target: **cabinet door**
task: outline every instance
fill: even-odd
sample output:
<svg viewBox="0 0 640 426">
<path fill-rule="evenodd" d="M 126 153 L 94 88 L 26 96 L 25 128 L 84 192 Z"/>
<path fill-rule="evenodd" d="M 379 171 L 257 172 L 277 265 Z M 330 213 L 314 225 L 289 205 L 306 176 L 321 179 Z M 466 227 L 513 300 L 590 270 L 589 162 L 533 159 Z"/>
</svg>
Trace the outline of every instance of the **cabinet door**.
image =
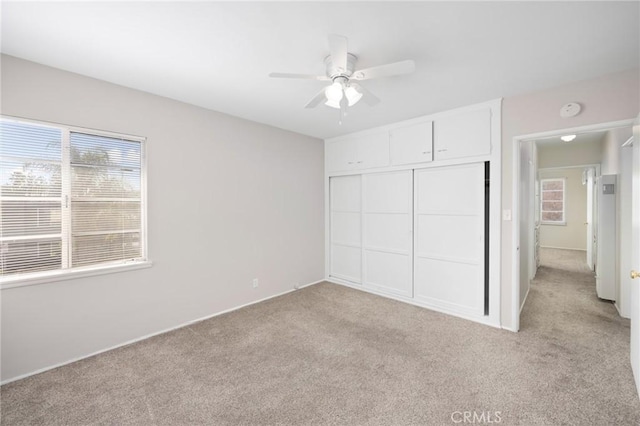
<svg viewBox="0 0 640 426">
<path fill-rule="evenodd" d="M 382 292 L 409 297 L 413 297 L 412 268 L 412 248 L 413 244 L 412 223 L 413 172 L 409 170 L 405 171 L 363 175 L 363 254 L 364 258 L 363 271 L 363 285 Z"/>
<path fill-rule="evenodd" d="M 361 175 L 330 177 L 330 240 L 331 246 L 330 275 L 339 278 L 356 283 L 361 283 L 362 256 L 361 233 Z"/>
<path fill-rule="evenodd" d="M 432 134 L 433 122 L 426 122 L 391 130 L 390 135 L 390 143 L 391 165 L 399 165 L 412 164 L 432 161 L 432 147 L 433 143 Z"/>
<path fill-rule="evenodd" d="M 442 160 L 491 154 L 491 110 L 487 108 L 476 110 L 436 120 L 434 124 L 434 160 Z"/>
<path fill-rule="evenodd" d="M 471 316 L 484 316 L 484 237 L 484 163 L 473 163 L 458 166 L 440 167 L 415 171 L 415 191 L 416 195 L 415 218 L 414 297 L 435 308 Z"/>
<path fill-rule="evenodd" d="M 327 142 L 325 146 L 326 152 L 327 169 L 329 172 L 353 170 L 355 167 L 357 159 L 357 145 L 356 141 L 350 140 L 338 141 Z"/>
<path fill-rule="evenodd" d="M 379 167 L 384 167 L 389 165 L 389 133 L 386 131 L 384 132 L 359 137 L 353 141 L 355 141 L 357 153 L 355 167 L 358 169 L 365 169 Z"/>
<path fill-rule="evenodd" d="M 348 138 L 336 141 L 326 142 L 326 152 L 327 170 L 330 172 L 356 170 L 373 168 L 378 167 L 384 167 L 389 165 L 389 133 L 387 131 L 368 135 Z"/>
</svg>

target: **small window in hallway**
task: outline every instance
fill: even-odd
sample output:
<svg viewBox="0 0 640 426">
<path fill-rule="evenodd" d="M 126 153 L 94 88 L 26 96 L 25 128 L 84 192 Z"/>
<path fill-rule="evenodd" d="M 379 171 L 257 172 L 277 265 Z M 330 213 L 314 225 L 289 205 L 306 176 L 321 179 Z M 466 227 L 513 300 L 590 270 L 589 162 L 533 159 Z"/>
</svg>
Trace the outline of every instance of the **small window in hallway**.
<svg viewBox="0 0 640 426">
<path fill-rule="evenodd" d="M 545 224 L 554 224 L 565 225 L 565 178 L 556 178 L 554 179 L 541 179 L 541 221 Z"/>
</svg>

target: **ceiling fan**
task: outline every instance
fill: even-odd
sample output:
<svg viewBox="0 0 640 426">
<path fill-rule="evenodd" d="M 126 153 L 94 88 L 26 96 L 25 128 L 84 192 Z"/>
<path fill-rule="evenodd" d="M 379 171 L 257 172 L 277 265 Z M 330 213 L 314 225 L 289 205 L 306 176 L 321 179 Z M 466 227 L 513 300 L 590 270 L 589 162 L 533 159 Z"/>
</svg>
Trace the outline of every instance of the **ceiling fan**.
<svg viewBox="0 0 640 426">
<path fill-rule="evenodd" d="M 330 54 L 324 60 L 326 67 L 326 75 L 314 75 L 270 72 L 269 77 L 280 78 L 309 79 L 332 82 L 324 88 L 306 104 L 304 108 L 313 108 L 324 101 L 325 105 L 341 110 L 341 121 L 346 112 L 347 107 L 354 105 L 362 99 L 371 107 L 381 100 L 356 82 L 365 80 L 411 73 L 416 69 L 413 60 L 407 60 L 358 70 L 356 69 L 357 57 L 347 51 L 348 41 L 346 37 L 338 35 L 329 35 L 329 46 Z"/>
</svg>

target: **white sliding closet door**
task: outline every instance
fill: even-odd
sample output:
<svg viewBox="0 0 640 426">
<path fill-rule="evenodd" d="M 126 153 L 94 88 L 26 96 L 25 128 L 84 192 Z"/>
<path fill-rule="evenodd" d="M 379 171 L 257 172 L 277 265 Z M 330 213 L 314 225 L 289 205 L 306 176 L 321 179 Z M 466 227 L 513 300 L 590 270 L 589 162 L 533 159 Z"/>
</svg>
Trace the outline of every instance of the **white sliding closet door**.
<svg viewBox="0 0 640 426">
<path fill-rule="evenodd" d="M 330 209 L 331 213 L 330 222 L 331 255 L 330 264 L 331 276 L 355 283 L 361 283 L 362 262 L 361 219 L 362 212 L 361 207 L 362 192 L 361 187 L 361 175 L 330 177 Z"/>
<path fill-rule="evenodd" d="M 369 174 L 363 175 L 363 220 L 364 286 L 383 292 L 410 297 L 413 297 L 412 274 L 412 256 L 413 236 L 412 232 L 413 174 L 411 170 L 395 172 Z"/>
<path fill-rule="evenodd" d="M 484 316 L 484 162 L 463 165 L 433 168 L 415 171 L 415 220 L 416 234 L 414 282 L 415 298 L 437 309 L 442 309 L 470 316 Z"/>
</svg>

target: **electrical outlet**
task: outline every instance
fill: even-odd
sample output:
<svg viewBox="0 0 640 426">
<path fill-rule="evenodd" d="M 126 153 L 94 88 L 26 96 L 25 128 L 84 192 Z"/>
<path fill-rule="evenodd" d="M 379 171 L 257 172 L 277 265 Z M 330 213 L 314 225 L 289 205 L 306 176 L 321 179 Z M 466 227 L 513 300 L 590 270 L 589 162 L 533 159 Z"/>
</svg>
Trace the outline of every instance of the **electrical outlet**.
<svg viewBox="0 0 640 426">
<path fill-rule="evenodd" d="M 259 283 L 258 284 L 258 280 L 259 279 L 255 278 L 252 280 L 252 284 L 253 288 L 257 288 Z"/>
</svg>

